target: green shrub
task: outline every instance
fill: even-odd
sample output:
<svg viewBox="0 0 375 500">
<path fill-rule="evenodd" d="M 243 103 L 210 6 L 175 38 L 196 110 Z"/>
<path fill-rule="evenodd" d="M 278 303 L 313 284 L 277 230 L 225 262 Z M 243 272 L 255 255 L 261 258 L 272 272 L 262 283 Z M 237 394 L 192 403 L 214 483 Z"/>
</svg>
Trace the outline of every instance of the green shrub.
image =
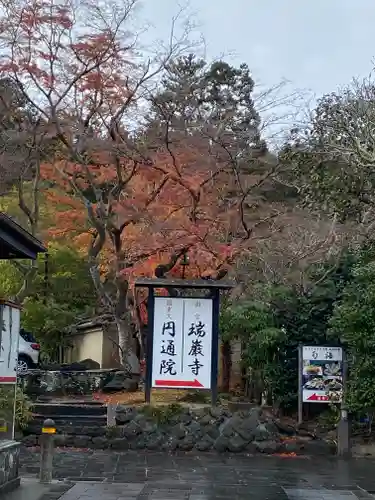
<svg viewBox="0 0 375 500">
<path fill-rule="evenodd" d="M 22 429 L 26 428 L 32 417 L 32 404 L 30 400 L 20 387 L 16 387 L 16 394 L 15 417 L 15 423 L 16 429 Z M 14 402 L 14 390 L 13 386 L 0 387 L 0 417 L 7 419 L 12 417 L 11 416 L 13 412 Z"/>
<path fill-rule="evenodd" d="M 142 408 L 142 413 L 146 416 L 153 419 L 157 424 L 165 424 L 169 422 L 173 418 L 181 414 L 183 410 L 183 406 L 176 403 L 169 404 L 171 405 L 155 406 L 147 405 Z"/>
<path fill-rule="evenodd" d="M 321 413 L 318 418 L 318 421 L 320 428 L 328 430 L 335 429 L 337 426 L 340 420 L 340 412 L 339 407 L 333 404 L 330 404 L 327 410 Z"/>
<path fill-rule="evenodd" d="M 205 404 L 209 404 L 211 400 L 211 394 L 206 391 L 195 391 L 189 392 L 179 399 L 179 401 L 188 403 Z"/>
</svg>

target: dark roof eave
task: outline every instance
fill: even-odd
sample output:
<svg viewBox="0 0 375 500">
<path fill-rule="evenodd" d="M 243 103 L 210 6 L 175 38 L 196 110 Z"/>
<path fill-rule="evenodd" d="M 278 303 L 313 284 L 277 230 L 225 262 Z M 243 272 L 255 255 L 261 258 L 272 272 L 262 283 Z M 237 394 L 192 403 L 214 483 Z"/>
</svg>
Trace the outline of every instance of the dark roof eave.
<svg viewBox="0 0 375 500">
<path fill-rule="evenodd" d="M 235 282 L 228 280 L 208 280 L 200 279 L 194 280 L 176 279 L 148 278 L 140 278 L 135 281 L 135 287 L 154 288 L 184 288 L 207 289 L 216 289 L 229 290 L 235 287 Z"/>
<path fill-rule="evenodd" d="M 27 258 L 34 258 L 39 253 L 43 253 L 47 252 L 47 248 L 36 238 L 18 224 L 11 218 L 4 213 L 0 211 L 0 229 L 3 229 L 5 243 L 8 243 L 9 245 Z"/>
<path fill-rule="evenodd" d="M 69 329 L 70 332 L 76 332 L 80 331 L 89 330 L 93 328 L 106 326 L 113 321 L 113 315 L 109 314 L 102 314 L 102 315 L 92 318 L 85 319 L 78 322 L 70 326 Z"/>
</svg>

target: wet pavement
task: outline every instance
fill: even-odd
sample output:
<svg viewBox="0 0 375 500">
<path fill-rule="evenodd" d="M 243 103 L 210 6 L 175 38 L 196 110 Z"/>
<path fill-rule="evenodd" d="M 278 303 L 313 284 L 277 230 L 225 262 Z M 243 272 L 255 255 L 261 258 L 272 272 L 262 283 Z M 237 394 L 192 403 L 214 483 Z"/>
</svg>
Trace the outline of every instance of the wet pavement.
<svg viewBox="0 0 375 500">
<path fill-rule="evenodd" d="M 368 492 L 375 492 L 375 462 L 367 459 L 354 459 L 346 461 L 316 457 L 306 458 L 201 454 L 201 455 L 134 452 L 121 453 L 98 451 L 57 450 L 55 458 L 54 475 L 56 479 L 70 481 L 75 485 L 61 497 L 61 500 L 184 500 L 242 500 L 250 498 L 257 500 L 342 500 L 374 498 Z M 38 471 L 38 450 L 27 449 L 21 453 L 21 476 L 35 476 Z"/>
</svg>

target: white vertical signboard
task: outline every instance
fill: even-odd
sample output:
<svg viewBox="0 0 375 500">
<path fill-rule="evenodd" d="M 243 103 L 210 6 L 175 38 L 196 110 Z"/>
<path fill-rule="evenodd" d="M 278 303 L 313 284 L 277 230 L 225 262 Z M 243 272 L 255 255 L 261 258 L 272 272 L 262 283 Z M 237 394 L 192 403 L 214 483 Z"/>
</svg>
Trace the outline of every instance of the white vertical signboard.
<svg viewBox="0 0 375 500">
<path fill-rule="evenodd" d="M 152 387 L 159 388 L 192 388 L 211 389 L 212 329 L 212 320 L 213 308 L 211 299 L 155 297 L 153 340 Z"/>
<path fill-rule="evenodd" d="M 7 302 L 0 303 L 0 384 L 15 384 L 17 380 L 17 366 L 18 348 L 20 324 L 20 309 Z"/>
<path fill-rule="evenodd" d="M 342 400 L 343 386 L 343 352 L 341 347 L 311 346 L 303 346 L 302 351 L 302 401 L 310 403 L 322 403 L 331 402 L 340 403 Z"/>
</svg>

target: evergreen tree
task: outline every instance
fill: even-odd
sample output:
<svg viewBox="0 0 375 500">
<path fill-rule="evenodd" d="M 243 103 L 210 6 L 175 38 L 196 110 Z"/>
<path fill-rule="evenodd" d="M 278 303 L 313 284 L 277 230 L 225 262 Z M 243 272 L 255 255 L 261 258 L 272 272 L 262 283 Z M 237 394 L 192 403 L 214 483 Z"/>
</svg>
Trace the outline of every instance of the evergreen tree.
<svg viewBox="0 0 375 500">
<path fill-rule="evenodd" d="M 266 148 L 265 142 L 260 139 L 260 117 L 255 108 L 252 95 L 254 88 L 254 83 L 247 65 L 243 64 L 238 68 L 234 67 L 223 61 L 217 61 L 210 64 L 191 55 L 174 60 L 167 68 L 162 84 L 160 92 L 151 99 L 151 110 L 148 120 L 148 130 L 152 129 L 157 132 L 159 136 L 163 137 L 168 127 L 168 132 L 178 132 L 186 134 L 198 134 L 228 149 L 228 152 L 236 158 L 240 155 L 247 155 L 251 152 L 253 156 L 260 152 L 265 152 Z"/>
</svg>

